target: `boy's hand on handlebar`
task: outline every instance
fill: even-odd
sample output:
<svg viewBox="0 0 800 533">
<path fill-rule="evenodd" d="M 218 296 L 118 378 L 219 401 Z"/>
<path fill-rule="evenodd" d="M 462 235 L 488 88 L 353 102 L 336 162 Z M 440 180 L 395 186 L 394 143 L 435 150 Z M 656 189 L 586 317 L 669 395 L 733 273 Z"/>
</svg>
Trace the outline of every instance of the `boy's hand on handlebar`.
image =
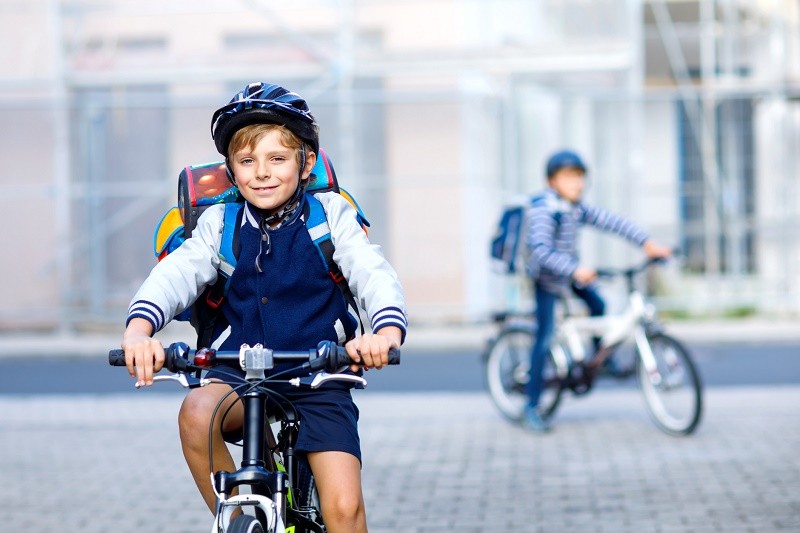
<svg viewBox="0 0 800 533">
<path fill-rule="evenodd" d="M 379 330 L 374 334 L 367 333 L 348 342 L 345 346 L 347 352 L 351 359 L 356 363 L 360 363 L 365 369 L 374 368 L 380 369 L 388 364 L 388 353 L 390 348 L 399 348 L 401 339 L 401 331 L 397 327 L 389 326 Z M 359 370 L 360 365 L 356 364 L 350 366 L 353 372 Z"/>
<path fill-rule="evenodd" d="M 672 253 L 671 249 L 663 246 L 652 240 L 648 240 L 644 243 L 643 247 L 645 254 L 650 258 L 656 259 L 657 258 L 665 259 L 671 257 Z"/>
<path fill-rule="evenodd" d="M 153 374 L 161 370 L 165 359 L 164 349 L 161 342 L 151 337 L 152 333 L 152 326 L 145 319 L 135 318 L 130 321 L 123 336 L 121 347 L 125 353 L 125 361 L 130 375 L 136 378 L 139 387 L 153 384 Z"/>
<path fill-rule="evenodd" d="M 578 266 L 573 273 L 572 277 L 579 286 L 585 286 L 593 282 L 597 277 L 597 272 L 592 269 L 580 266 Z"/>
</svg>

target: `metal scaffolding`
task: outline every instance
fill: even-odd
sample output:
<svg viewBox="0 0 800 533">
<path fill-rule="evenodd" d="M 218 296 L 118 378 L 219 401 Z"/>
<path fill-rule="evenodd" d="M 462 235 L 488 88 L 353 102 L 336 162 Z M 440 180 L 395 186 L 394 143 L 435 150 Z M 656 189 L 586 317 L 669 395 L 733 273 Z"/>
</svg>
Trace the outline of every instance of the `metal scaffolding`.
<svg viewBox="0 0 800 533">
<path fill-rule="evenodd" d="M 30 275 L 12 291 L 12 302 L 0 309 L 0 324 L 64 326 L 119 320 L 129 296 L 153 262 L 146 249 L 151 227 L 173 195 L 176 167 L 217 157 L 207 139 L 207 116 L 234 90 L 255 76 L 290 84 L 313 103 L 322 124 L 332 124 L 323 140 L 336 156 L 337 171 L 372 209 L 374 235 L 407 273 L 409 298 L 423 318 L 472 320 L 493 304 L 485 247 L 495 209 L 511 197 L 541 186 L 540 164 L 549 150 L 568 143 L 587 153 L 604 184 L 591 190 L 592 199 L 645 221 L 660 236 L 683 245 L 689 257 L 682 283 L 671 296 L 679 308 L 698 285 L 710 294 L 708 305 L 745 305 L 796 312 L 800 289 L 794 245 L 800 240 L 797 173 L 800 168 L 800 61 L 797 2 L 783 1 L 470 0 L 401 1 L 307 0 L 279 7 L 265 0 L 230 2 L 167 0 L 8 0 L 1 5 L 5 53 L 0 58 L 0 107 L 8 111 L 0 124 L 32 139 L 46 131 L 46 155 L 23 142 L 0 147 L 18 179 L 0 179 L 3 197 L 44 200 L 53 217 L 13 237 L 13 248 L 39 241 L 53 248 L 51 254 L 28 254 L 21 267 Z M 406 198 L 434 197 L 418 210 L 443 209 L 458 228 L 440 229 L 440 222 L 405 221 Z M 408 162 L 416 137 L 433 139 L 454 161 L 442 166 L 433 149 L 418 168 Z M 407 257 L 417 241 L 426 239 L 448 259 L 430 267 Z M 604 244 L 588 250 L 597 259 L 618 259 L 629 252 Z M 19 149 L 36 161 L 35 169 L 20 162 Z M 404 125 L 409 113 L 419 117 L 421 126 Z M 667 204 L 669 217 L 645 206 Z M 49 175 L 48 184 L 32 178 Z"/>
</svg>

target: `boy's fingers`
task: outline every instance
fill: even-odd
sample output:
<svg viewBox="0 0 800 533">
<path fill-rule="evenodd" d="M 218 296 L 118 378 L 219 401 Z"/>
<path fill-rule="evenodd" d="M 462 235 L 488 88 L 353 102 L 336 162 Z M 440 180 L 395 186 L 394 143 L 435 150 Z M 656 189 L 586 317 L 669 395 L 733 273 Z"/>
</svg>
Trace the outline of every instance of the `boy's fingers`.
<svg viewBox="0 0 800 533">
<path fill-rule="evenodd" d="M 346 349 L 351 360 L 362 365 L 364 369 L 374 368 L 381 369 L 388 364 L 388 353 L 391 343 L 385 338 L 379 335 L 373 335 L 367 334 L 354 341 L 352 341 L 346 345 Z M 351 369 L 356 372 L 359 368 L 358 365 L 352 365 Z"/>
<path fill-rule="evenodd" d="M 150 386 L 153 382 L 153 377 L 154 359 L 153 354 L 149 354 L 144 358 L 145 376 L 145 383 Z"/>
<path fill-rule="evenodd" d="M 145 372 L 144 357 L 141 352 L 136 355 L 135 364 L 137 382 L 140 386 L 145 384 Z"/>
<path fill-rule="evenodd" d="M 355 343 L 351 342 L 345 345 L 345 348 L 351 360 L 357 363 L 361 361 L 360 353 Z"/>
<path fill-rule="evenodd" d="M 161 344 L 157 344 L 154 355 L 154 359 L 153 372 L 155 373 L 159 372 L 162 368 L 165 360 L 165 355 L 163 347 Z"/>
<path fill-rule="evenodd" d="M 135 354 L 132 350 L 128 348 L 124 348 L 125 350 L 125 356 L 126 366 L 130 376 L 133 377 L 135 376 L 134 363 Z"/>
<path fill-rule="evenodd" d="M 384 338 L 377 336 L 376 335 L 373 350 L 375 363 L 375 367 L 379 369 L 382 368 L 388 364 L 388 344 Z"/>
<path fill-rule="evenodd" d="M 374 366 L 373 359 L 372 355 L 370 351 L 369 346 L 365 346 L 360 349 L 359 352 L 363 366 L 367 368 Z"/>
</svg>

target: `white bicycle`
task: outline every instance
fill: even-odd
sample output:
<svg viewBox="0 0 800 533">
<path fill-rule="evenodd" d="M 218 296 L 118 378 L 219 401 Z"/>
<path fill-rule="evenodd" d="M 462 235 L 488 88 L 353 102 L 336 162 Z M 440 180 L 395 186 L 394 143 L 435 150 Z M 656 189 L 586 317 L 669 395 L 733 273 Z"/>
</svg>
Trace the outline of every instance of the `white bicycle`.
<svg viewBox="0 0 800 533">
<path fill-rule="evenodd" d="M 588 393 L 599 375 L 603 375 L 603 363 L 623 343 L 633 340 L 635 359 L 631 368 L 607 372 L 620 379 L 636 375 L 651 418 L 660 429 L 671 435 L 689 435 L 696 429 L 701 418 L 703 400 L 701 378 L 689 352 L 681 342 L 665 333 L 656 318 L 656 309 L 635 286 L 635 277 L 659 260 L 649 260 L 639 266 L 625 269 L 598 269 L 598 278 L 625 277 L 628 295 L 627 306 L 621 313 L 596 317 L 571 316 L 566 308 L 564 317 L 556 326 L 550 351 L 545 361 L 543 390 L 539 405 L 542 418 L 553 417 L 565 389 L 579 396 Z M 536 326 L 532 316 L 499 314 L 495 319 L 502 325 L 497 335 L 490 340 L 484 353 L 484 371 L 486 383 L 495 405 L 506 418 L 515 422 L 521 420 L 527 399 L 526 387 Z M 600 337 L 598 348 L 588 357 L 587 340 L 591 337 Z"/>
</svg>

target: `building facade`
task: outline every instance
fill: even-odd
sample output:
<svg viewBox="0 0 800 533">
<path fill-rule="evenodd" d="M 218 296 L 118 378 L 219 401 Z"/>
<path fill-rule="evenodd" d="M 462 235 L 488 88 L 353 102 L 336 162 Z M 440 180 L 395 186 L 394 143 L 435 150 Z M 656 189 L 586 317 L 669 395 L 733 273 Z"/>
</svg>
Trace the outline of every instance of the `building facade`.
<svg viewBox="0 0 800 533">
<path fill-rule="evenodd" d="M 492 273 L 487 246 L 502 204 L 543 187 L 543 162 L 550 151 L 566 145 L 581 151 L 591 164 L 589 199 L 641 222 L 660 241 L 682 247 L 687 260 L 664 279 L 657 294 L 665 305 L 700 312 L 743 306 L 769 312 L 797 312 L 800 307 L 798 171 L 800 167 L 800 34 L 796 1 L 529 1 L 303 0 L 278 8 L 266 1 L 221 2 L 172 0 L 3 0 L 0 4 L 0 121 L 4 170 L 0 179 L 4 240 L 14 255 L 1 266 L 8 288 L 0 312 L 0 327 L 76 326 L 122 320 L 128 300 L 154 263 L 151 248 L 153 225 L 176 197 L 176 177 L 183 166 L 217 160 L 209 132 L 211 113 L 246 83 L 260 79 L 283 84 L 306 97 L 320 122 L 322 144 L 331 155 L 341 182 L 356 195 L 372 222 L 371 238 L 382 245 L 405 284 L 412 321 L 476 321 L 498 307 L 527 304 L 517 285 Z M 584 239 L 584 255 L 594 264 L 624 264 L 639 257 L 628 245 L 603 236 Z"/>
</svg>

